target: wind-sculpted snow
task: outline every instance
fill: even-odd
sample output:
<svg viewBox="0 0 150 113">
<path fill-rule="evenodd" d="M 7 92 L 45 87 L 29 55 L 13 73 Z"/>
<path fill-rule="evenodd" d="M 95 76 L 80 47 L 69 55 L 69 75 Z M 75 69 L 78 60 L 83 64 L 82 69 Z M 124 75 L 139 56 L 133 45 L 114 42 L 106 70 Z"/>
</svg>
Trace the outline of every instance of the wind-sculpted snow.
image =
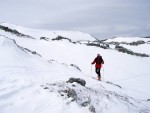
<svg viewBox="0 0 150 113">
<path fill-rule="evenodd" d="M 73 103 L 75 103 L 77 104 L 88 111 L 87 113 L 89 112 L 96 113 L 104 113 L 115 112 L 113 111 L 115 108 L 116 113 L 122 112 L 121 111 L 122 109 L 126 109 L 126 112 L 123 111 L 123 113 L 150 113 L 150 108 L 147 107 L 142 104 L 143 103 L 139 101 L 126 95 L 121 93 L 117 93 L 113 91 L 109 91 L 99 84 L 98 90 L 91 87 L 85 87 L 77 83 L 60 82 L 56 82 L 56 83 L 42 85 L 43 89 L 47 90 L 50 93 L 58 93 L 66 103 L 68 106 Z"/>
<path fill-rule="evenodd" d="M 27 53 L 16 44 L 15 40 L 13 40 L 3 36 L 0 36 L 0 53 L 1 51 L 0 57 L 0 61 L 1 61 L 0 65 L 8 65 L 10 64 L 15 65 L 19 65 L 21 62 L 18 60 L 23 59 L 29 59 L 29 57 Z"/>
<path fill-rule="evenodd" d="M 31 66 L 32 68 L 32 65 L 28 65 L 32 62 L 34 66 L 34 62 L 36 65 L 36 62 L 40 62 L 35 60 L 37 59 L 35 59 L 29 55 L 30 53 L 34 55 L 34 56 L 36 55 L 42 57 L 39 54 L 34 51 L 29 50 L 18 45 L 14 39 L 9 39 L 9 38 L 4 36 L 0 36 L 0 54 L 1 52 L 0 57 L 0 66 L 7 66 L 5 67 L 9 66 L 7 67 L 12 66 L 26 66 L 24 67 L 29 66 L 29 67 Z"/>
</svg>

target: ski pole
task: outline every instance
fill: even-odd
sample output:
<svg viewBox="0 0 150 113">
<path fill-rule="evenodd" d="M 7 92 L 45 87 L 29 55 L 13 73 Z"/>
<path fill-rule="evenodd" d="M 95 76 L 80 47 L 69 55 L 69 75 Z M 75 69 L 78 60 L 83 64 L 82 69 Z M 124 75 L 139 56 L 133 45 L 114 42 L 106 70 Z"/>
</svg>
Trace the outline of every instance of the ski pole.
<svg viewBox="0 0 150 113">
<path fill-rule="evenodd" d="M 103 68 L 103 82 L 104 80 L 104 66 Z"/>
<path fill-rule="evenodd" d="M 92 76 L 92 63 L 91 65 L 91 78 Z"/>
</svg>

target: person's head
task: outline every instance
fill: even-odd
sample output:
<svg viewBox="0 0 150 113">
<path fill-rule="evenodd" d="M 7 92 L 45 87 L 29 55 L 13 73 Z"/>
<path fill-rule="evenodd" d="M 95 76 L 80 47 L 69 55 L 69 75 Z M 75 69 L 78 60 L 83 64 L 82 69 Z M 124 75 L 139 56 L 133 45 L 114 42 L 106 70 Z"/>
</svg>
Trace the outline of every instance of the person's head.
<svg viewBox="0 0 150 113">
<path fill-rule="evenodd" d="M 101 55 L 99 54 L 97 54 L 97 57 Z"/>
</svg>

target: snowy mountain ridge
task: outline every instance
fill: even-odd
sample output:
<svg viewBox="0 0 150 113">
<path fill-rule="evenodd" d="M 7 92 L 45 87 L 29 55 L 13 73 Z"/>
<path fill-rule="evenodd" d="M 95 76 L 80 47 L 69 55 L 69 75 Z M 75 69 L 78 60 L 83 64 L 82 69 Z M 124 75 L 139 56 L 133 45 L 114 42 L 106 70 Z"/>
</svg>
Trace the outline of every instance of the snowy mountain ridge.
<svg viewBox="0 0 150 113">
<path fill-rule="evenodd" d="M 0 82 L 0 112 L 5 113 L 45 113 L 49 112 L 58 113 L 77 113 L 98 113 L 102 112 L 107 113 L 150 113 L 149 93 L 150 85 L 149 69 L 150 59 L 149 57 L 143 57 L 135 56 L 113 50 L 114 44 L 110 44 L 108 40 L 100 42 L 92 39 L 81 42 L 77 39 L 85 39 L 83 37 L 90 36 L 81 34 L 75 39 L 74 39 L 77 35 L 72 34 L 72 37 L 65 36 L 62 40 L 50 40 L 58 37 L 58 35 L 63 37 L 64 35 L 57 34 L 55 37 L 45 34 L 48 31 L 42 31 L 37 35 L 37 30 L 26 29 L 25 33 L 18 28 L 17 31 L 20 33 L 34 37 L 35 38 L 24 38 L 18 35 L 13 34 L 0 29 Z M 102 78 L 101 82 L 96 80 L 96 75 L 94 71 L 94 66 L 90 66 L 97 53 L 101 54 L 105 62 L 101 70 Z M 124 44 L 118 44 L 124 47 L 129 46 L 131 50 L 135 50 L 140 53 L 143 52 L 149 54 L 149 41 L 142 38 L 139 38 L 146 42 L 136 46 Z M 71 77 L 84 79 L 86 82 L 86 86 L 83 86 L 75 82 L 71 83 L 65 82 Z M 89 46 L 88 43 L 99 44 L 99 46 Z M 17 29 L 13 26 L 6 26 L 12 29 Z M 45 36 L 48 40 L 39 39 Z M 77 43 L 72 43 L 67 39 L 69 39 Z M 128 40 L 123 38 L 119 40 Z M 102 48 L 107 46 L 108 43 L 108 48 Z M 133 41 L 138 41 L 138 37 L 137 39 Z"/>
<path fill-rule="evenodd" d="M 24 34 L 28 35 L 37 39 L 41 39 L 39 38 L 44 37 L 51 39 L 55 38 L 60 35 L 61 36 L 69 38 L 73 41 L 86 40 L 94 41 L 96 39 L 94 38 L 88 34 L 77 31 L 53 31 L 39 30 L 28 28 L 27 28 L 20 26 L 12 24 L 5 23 L 1 23 L 0 25 L 3 26 L 4 26 L 17 31 Z M 33 33 L 34 31 L 34 35 Z"/>
</svg>

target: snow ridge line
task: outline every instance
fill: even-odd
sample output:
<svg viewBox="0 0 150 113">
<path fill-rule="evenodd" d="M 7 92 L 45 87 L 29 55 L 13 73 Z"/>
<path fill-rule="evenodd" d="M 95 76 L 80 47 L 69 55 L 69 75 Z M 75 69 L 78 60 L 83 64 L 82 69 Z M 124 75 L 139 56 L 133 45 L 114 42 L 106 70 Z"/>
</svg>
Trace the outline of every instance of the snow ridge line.
<svg viewBox="0 0 150 113">
<path fill-rule="evenodd" d="M 23 37 L 34 39 L 36 39 L 34 37 L 27 35 L 24 34 L 19 32 L 18 31 L 14 29 L 9 29 L 11 28 L 0 25 L 0 29 L 6 31 L 4 32 L 8 32 L 18 36 Z"/>
</svg>

